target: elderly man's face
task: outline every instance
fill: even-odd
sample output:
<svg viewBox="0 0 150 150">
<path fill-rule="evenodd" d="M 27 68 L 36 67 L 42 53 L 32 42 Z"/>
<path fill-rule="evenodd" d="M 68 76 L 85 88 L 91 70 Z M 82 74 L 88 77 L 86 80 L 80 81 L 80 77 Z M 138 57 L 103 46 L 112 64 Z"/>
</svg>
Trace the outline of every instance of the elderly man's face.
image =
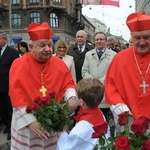
<svg viewBox="0 0 150 150">
<path fill-rule="evenodd" d="M 131 33 L 131 34 L 133 42 L 133 44 L 135 47 L 138 53 L 142 55 L 149 53 L 150 53 L 150 30 L 145 31 L 135 32 Z"/>
<path fill-rule="evenodd" d="M 77 32 L 76 35 L 76 42 L 79 46 L 83 46 L 86 42 L 87 38 L 86 33 L 82 30 L 81 30 Z"/>
<path fill-rule="evenodd" d="M 107 45 L 109 49 L 110 47 L 112 50 L 115 46 L 115 41 L 113 40 L 109 40 L 111 41 L 107 41 Z"/>
<path fill-rule="evenodd" d="M 2 48 L 6 43 L 7 45 L 7 40 L 2 37 L 2 35 L 0 35 L 0 48 Z"/>
<path fill-rule="evenodd" d="M 49 60 L 48 59 L 52 56 L 52 39 L 47 39 L 43 40 L 34 41 L 30 44 L 29 45 L 30 49 L 33 54 L 33 55 L 35 58 L 37 60 L 41 62 L 45 62 Z"/>
</svg>

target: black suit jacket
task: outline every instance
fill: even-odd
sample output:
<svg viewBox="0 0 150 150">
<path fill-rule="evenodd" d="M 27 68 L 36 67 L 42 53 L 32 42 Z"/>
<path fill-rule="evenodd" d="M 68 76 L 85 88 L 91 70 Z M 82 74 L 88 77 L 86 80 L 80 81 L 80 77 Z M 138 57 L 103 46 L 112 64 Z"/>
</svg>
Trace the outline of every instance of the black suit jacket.
<svg viewBox="0 0 150 150">
<path fill-rule="evenodd" d="M 8 93 L 9 81 L 9 71 L 12 63 L 15 59 L 19 57 L 18 51 L 16 49 L 9 47 L 11 46 L 6 46 L 6 48 L 4 52 L 0 58 L 0 93 Z"/>
<path fill-rule="evenodd" d="M 73 45 L 70 47 L 69 48 L 67 54 L 72 56 L 74 59 L 76 74 L 76 80 L 77 82 L 82 79 L 81 71 L 85 57 L 86 52 L 87 52 L 94 48 L 94 46 L 90 45 L 87 43 L 86 42 L 85 49 L 82 53 L 79 52 L 77 44 Z"/>
<path fill-rule="evenodd" d="M 121 51 L 115 47 L 116 48 L 111 49 L 115 52 L 118 53 Z"/>
</svg>

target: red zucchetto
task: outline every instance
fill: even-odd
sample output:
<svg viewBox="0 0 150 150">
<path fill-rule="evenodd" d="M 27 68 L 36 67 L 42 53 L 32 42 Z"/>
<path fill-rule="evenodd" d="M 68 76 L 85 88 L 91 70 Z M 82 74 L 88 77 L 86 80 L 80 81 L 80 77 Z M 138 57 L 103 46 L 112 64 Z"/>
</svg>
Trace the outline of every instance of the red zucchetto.
<svg viewBox="0 0 150 150">
<path fill-rule="evenodd" d="M 138 13 L 133 13 L 129 15 L 126 21 L 126 23 L 128 27 L 131 32 L 135 32 L 147 30 L 150 30 L 150 16 L 147 16 L 145 12 L 136 12 Z"/>
<path fill-rule="evenodd" d="M 36 40 L 47 39 L 52 39 L 52 36 L 53 32 L 50 28 L 47 22 L 43 22 L 42 24 L 35 23 L 31 23 L 28 27 L 28 31 L 30 38 L 30 40 L 34 40 L 32 41 Z"/>
</svg>

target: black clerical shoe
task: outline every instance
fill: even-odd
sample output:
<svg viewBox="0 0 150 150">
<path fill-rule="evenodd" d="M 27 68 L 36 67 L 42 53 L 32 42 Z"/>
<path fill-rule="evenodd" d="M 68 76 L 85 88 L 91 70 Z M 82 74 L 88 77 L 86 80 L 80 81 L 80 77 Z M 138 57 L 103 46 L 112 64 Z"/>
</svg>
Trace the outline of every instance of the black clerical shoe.
<svg viewBox="0 0 150 150">
<path fill-rule="evenodd" d="M 7 138 L 7 140 L 11 140 L 11 133 L 8 133 Z"/>
<path fill-rule="evenodd" d="M 5 128 L 3 131 L 4 135 L 6 133 L 8 133 L 8 128 Z"/>
</svg>

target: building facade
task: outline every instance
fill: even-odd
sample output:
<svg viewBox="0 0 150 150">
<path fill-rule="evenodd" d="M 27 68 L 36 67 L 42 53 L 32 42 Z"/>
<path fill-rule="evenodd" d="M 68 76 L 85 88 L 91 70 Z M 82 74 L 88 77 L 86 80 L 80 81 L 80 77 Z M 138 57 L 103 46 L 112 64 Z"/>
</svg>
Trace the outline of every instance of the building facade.
<svg viewBox="0 0 150 150">
<path fill-rule="evenodd" d="M 107 26 L 101 21 L 95 18 L 90 18 L 86 16 L 86 17 L 95 27 L 95 32 L 102 32 L 106 33 L 107 31 Z"/>
<path fill-rule="evenodd" d="M 150 0 L 135 0 L 135 8 L 136 12 L 140 12 L 145 11 L 147 15 L 150 15 Z"/>
<path fill-rule="evenodd" d="M 44 21 L 48 22 L 53 31 L 53 40 L 54 44 L 59 38 L 65 39 L 68 43 L 71 39 L 75 39 L 75 34 L 78 30 L 83 29 L 85 28 L 84 24 L 80 21 L 82 21 L 82 17 L 81 12 L 82 6 L 80 2 L 80 0 L 31 0 L 0 0 L 0 32 L 5 32 L 9 35 L 10 45 L 15 47 L 16 43 L 22 40 L 29 42 L 29 37 L 27 32 L 27 28 L 29 24 L 33 22 L 40 23 L 44 22 Z"/>
<path fill-rule="evenodd" d="M 94 37 L 96 28 L 95 27 L 92 23 L 92 22 L 87 19 L 87 17 L 83 16 L 82 17 L 82 21 L 84 25 L 84 30 L 87 34 L 89 42 L 91 42 L 93 45 L 94 41 Z"/>
</svg>

